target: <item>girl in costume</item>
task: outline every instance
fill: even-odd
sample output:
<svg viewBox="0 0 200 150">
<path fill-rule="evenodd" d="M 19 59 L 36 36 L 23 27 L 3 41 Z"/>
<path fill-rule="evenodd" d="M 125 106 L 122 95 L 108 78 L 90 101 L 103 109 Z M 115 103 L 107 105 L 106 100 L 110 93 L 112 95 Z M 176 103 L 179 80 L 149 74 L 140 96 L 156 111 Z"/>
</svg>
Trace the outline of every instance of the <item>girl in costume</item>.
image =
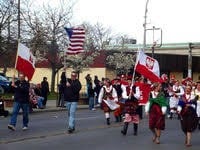
<svg viewBox="0 0 200 150">
<path fill-rule="evenodd" d="M 165 128 L 165 116 L 167 108 L 167 103 L 163 93 L 161 91 L 162 88 L 161 83 L 154 83 L 152 87 L 152 91 L 150 92 L 150 96 L 149 100 L 145 106 L 145 111 L 147 116 L 148 114 L 149 118 L 149 127 L 153 134 L 153 139 L 152 139 L 156 144 L 160 144 L 161 129 L 162 130 L 166 129 Z"/>
<path fill-rule="evenodd" d="M 117 109 L 117 105 L 119 108 L 119 105 L 114 102 L 117 102 L 118 100 L 118 98 L 116 90 L 113 87 L 110 80 L 107 78 L 106 77 L 104 81 L 104 85 L 101 89 L 99 94 L 98 101 L 101 106 L 102 110 L 103 109 L 105 116 L 107 124 L 108 125 L 110 125 L 110 112 L 116 109 Z"/>
<path fill-rule="evenodd" d="M 194 94 L 192 94 L 192 87 L 188 85 L 188 86 L 185 87 L 185 94 L 183 95 L 179 101 L 177 110 L 180 115 L 180 119 L 182 131 L 184 132 L 185 136 L 185 144 L 187 147 L 191 146 L 191 140 L 192 132 L 196 129 L 198 122 L 198 118 L 196 112 L 196 99 Z"/>
</svg>

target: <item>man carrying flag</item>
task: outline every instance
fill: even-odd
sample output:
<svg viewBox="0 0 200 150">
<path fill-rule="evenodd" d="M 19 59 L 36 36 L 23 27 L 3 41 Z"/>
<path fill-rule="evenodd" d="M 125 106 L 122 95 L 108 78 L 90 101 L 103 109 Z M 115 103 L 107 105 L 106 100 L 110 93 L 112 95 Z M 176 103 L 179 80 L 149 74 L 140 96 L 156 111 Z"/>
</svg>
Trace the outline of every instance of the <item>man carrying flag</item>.
<svg viewBox="0 0 200 150">
<path fill-rule="evenodd" d="M 17 121 L 17 117 L 20 110 L 21 109 L 22 109 L 23 115 L 23 130 L 27 130 L 28 129 L 29 117 L 28 118 L 29 110 L 29 89 L 30 85 L 28 81 L 25 80 L 25 75 L 23 73 L 19 73 L 19 81 L 18 79 L 15 83 L 13 77 L 12 83 L 12 87 L 13 87 L 15 92 L 14 93 L 14 101 L 12 115 L 10 121 L 10 123 L 8 125 L 8 129 L 9 129 L 13 131 L 17 130 L 15 128 Z"/>
<path fill-rule="evenodd" d="M 15 131 L 16 129 L 17 117 L 20 110 L 21 109 L 22 109 L 23 117 L 23 123 L 22 130 L 26 130 L 28 129 L 29 117 L 29 90 L 30 86 L 29 82 L 25 80 L 25 76 L 27 76 L 28 80 L 31 80 L 35 70 L 35 65 L 34 67 L 35 62 L 35 58 L 27 47 L 20 43 L 18 45 L 18 52 L 17 52 L 15 68 L 19 71 L 19 81 L 18 79 L 15 83 L 13 76 L 12 83 L 13 84 L 11 84 L 14 89 L 15 93 L 14 94 L 14 100 L 12 116 L 11 117 L 10 122 L 8 125 L 8 129 Z"/>
</svg>

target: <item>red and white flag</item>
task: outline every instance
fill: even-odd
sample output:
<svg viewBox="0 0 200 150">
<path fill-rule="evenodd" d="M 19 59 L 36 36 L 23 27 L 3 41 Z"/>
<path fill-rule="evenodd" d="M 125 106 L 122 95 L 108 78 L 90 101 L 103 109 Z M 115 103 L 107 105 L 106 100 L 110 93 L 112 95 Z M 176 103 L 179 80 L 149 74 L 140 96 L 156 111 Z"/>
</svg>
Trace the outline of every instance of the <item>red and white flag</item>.
<svg viewBox="0 0 200 150">
<path fill-rule="evenodd" d="M 17 71 L 18 69 L 18 71 L 23 73 L 26 77 L 27 75 L 28 80 L 31 80 L 33 75 L 35 71 L 35 58 L 31 52 L 29 48 L 24 45 L 20 43 L 18 45 L 18 50 L 16 58 L 16 62 L 15 67 Z"/>
<path fill-rule="evenodd" d="M 151 85 L 146 83 L 136 82 L 134 85 L 138 87 L 139 87 L 140 91 L 140 97 L 138 103 L 139 101 L 139 105 L 144 105 L 148 102 L 149 98 L 149 94 L 151 91 Z"/>
<path fill-rule="evenodd" d="M 69 44 L 66 52 L 68 55 L 72 55 L 84 52 L 84 49 L 83 45 L 84 47 L 85 33 L 85 29 L 81 27 L 77 27 L 79 28 L 65 28 L 66 31 L 69 37 L 70 44 L 69 42 Z"/>
<path fill-rule="evenodd" d="M 143 52 L 145 51 L 140 50 L 138 54 L 137 60 L 135 66 L 136 64 L 135 69 L 135 71 L 139 73 L 144 76 L 144 77 L 149 79 L 150 81 L 155 82 L 162 82 L 162 79 L 160 77 L 160 73 L 159 64 L 157 60 L 151 57 L 150 57 Z"/>
</svg>

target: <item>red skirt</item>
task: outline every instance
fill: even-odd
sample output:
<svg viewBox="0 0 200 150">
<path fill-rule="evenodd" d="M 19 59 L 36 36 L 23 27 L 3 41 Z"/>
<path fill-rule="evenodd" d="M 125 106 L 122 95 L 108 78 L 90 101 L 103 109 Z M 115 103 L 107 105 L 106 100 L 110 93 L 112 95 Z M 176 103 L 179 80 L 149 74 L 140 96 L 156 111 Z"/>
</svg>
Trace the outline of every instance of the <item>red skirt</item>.
<svg viewBox="0 0 200 150">
<path fill-rule="evenodd" d="M 188 132 L 192 132 L 197 128 L 199 119 L 198 119 L 195 109 L 191 107 L 184 107 L 181 112 L 181 126 L 182 130 L 184 133 Z"/>
<path fill-rule="evenodd" d="M 114 116 L 120 116 L 123 112 L 124 108 L 124 104 L 120 102 L 117 102 L 118 106 L 119 105 L 121 106 L 115 110 L 114 111 Z"/>
<path fill-rule="evenodd" d="M 112 111 L 104 101 L 102 101 L 102 103 L 101 108 L 102 108 L 104 112 L 111 112 Z"/>
<path fill-rule="evenodd" d="M 152 129 L 156 129 L 154 128 L 158 129 L 163 130 L 165 129 L 165 117 L 162 113 L 161 108 L 158 104 L 153 104 L 150 109 L 149 114 L 149 128 Z"/>
</svg>

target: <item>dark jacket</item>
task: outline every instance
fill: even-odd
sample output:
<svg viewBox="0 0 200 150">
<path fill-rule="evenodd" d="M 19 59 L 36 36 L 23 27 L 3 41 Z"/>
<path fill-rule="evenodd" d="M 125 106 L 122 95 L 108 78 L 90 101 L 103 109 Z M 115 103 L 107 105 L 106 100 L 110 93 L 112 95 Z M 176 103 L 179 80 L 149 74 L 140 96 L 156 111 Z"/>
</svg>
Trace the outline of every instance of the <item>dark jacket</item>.
<svg viewBox="0 0 200 150">
<path fill-rule="evenodd" d="M 69 79 L 66 80 L 72 85 L 68 87 L 66 85 L 66 87 L 64 91 L 64 95 L 65 101 L 72 102 L 78 102 L 79 98 L 79 93 L 82 87 L 82 86 L 79 80 L 77 79 L 73 80 Z"/>
<path fill-rule="evenodd" d="M 130 115 L 134 115 L 139 114 L 138 105 L 139 107 L 138 100 L 133 96 L 131 96 L 131 99 L 127 99 L 125 103 L 125 105 L 124 112 L 130 114 Z"/>
<path fill-rule="evenodd" d="M 47 95 L 49 92 L 49 85 L 47 81 L 42 81 L 41 84 L 41 94 L 43 95 Z"/>
<path fill-rule="evenodd" d="M 66 77 L 65 72 L 62 72 L 61 77 L 60 83 L 59 86 L 59 91 L 60 95 L 62 93 L 64 93 L 64 89 L 66 88 Z"/>
<path fill-rule="evenodd" d="M 92 82 L 90 85 L 89 83 L 88 90 L 88 98 L 93 97 L 94 97 L 95 93 L 95 92 L 92 86 Z"/>
<path fill-rule="evenodd" d="M 14 101 L 22 103 L 29 103 L 29 89 L 30 85 L 28 81 L 24 80 L 25 81 L 22 81 L 19 80 L 15 82 L 16 87 L 15 90 L 14 97 Z"/>
</svg>

